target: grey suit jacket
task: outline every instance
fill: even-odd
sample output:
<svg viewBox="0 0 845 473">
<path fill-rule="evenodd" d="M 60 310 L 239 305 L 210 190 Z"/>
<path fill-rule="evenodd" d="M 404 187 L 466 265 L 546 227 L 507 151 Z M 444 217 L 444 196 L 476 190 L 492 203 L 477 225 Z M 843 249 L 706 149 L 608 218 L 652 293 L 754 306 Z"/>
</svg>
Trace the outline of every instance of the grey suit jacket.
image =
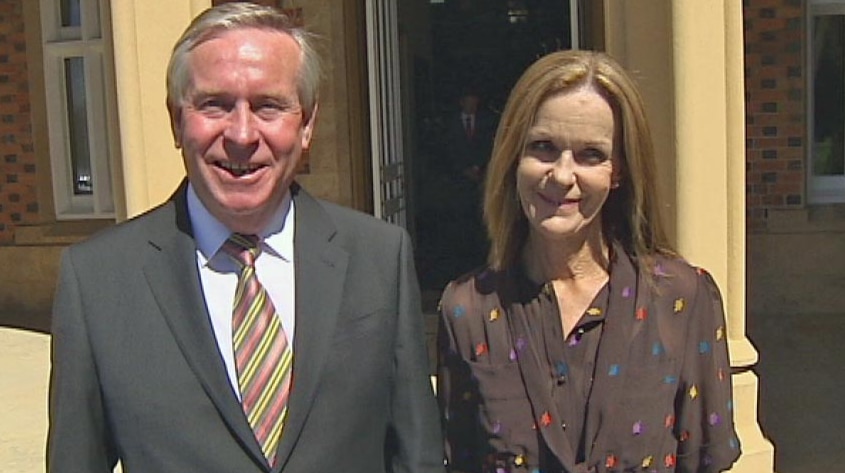
<svg viewBox="0 0 845 473">
<path fill-rule="evenodd" d="M 53 334 L 47 462 L 49 472 L 108 472 L 119 459 L 126 473 L 243 472 L 271 471 L 256 442 L 230 384 L 213 335 L 199 279 L 183 183 L 170 202 L 65 251 L 53 311 Z M 442 453 L 436 407 L 428 378 L 422 318 L 410 242 L 405 231 L 360 213 L 314 199 L 294 185 L 292 192 L 296 209 L 295 254 L 297 326 L 293 384 L 288 416 L 273 472 L 443 472 Z"/>
</svg>

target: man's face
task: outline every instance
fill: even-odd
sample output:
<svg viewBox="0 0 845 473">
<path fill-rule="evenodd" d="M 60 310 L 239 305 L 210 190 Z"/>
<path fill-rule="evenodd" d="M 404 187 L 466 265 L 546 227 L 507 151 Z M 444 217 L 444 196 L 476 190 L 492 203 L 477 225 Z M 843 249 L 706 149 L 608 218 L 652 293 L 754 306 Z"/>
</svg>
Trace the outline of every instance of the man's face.
<svg viewBox="0 0 845 473">
<path fill-rule="evenodd" d="M 309 146 L 314 116 L 305 117 L 298 97 L 297 80 L 301 59 L 301 50 L 293 38 L 283 33 L 257 29 L 239 29 L 225 32 L 200 44 L 188 56 L 189 86 L 183 101 L 170 106 L 170 117 L 176 144 L 181 147 L 187 174 L 200 199 L 213 215 L 234 232 L 254 234 L 263 229 L 269 222 L 292 182 L 302 151 Z"/>
<path fill-rule="evenodd" d="M 460 102 L 461 112 L 469 114 L 475 114 L 477 110 L 480 101 L 478 96 L 472 92 L 461 97 Z"/>
</svg>

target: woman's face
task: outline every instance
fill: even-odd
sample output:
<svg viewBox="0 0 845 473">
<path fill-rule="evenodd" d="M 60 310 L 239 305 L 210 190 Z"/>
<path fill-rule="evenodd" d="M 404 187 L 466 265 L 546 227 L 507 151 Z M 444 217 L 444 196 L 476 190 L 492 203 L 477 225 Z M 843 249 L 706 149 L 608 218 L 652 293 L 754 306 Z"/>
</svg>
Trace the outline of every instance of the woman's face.
<svg viewBox="0 0 845 473">
<path fill-rule="evenodd" d="M 595 91 L 589 88 L 580 88 L 553 95 L 540 104 L 534 123 L 528 130 L 525 150 L 519 158 L 516 174 L 518 196 L 523 210 L 529 222 L 532 235 L 548 240 L 557 240 L 601 234 L 601 211 L 612 187 L 616 187 L 621 169 L 617 136 L 617 122 L 610 104 Z"/>
</svg>

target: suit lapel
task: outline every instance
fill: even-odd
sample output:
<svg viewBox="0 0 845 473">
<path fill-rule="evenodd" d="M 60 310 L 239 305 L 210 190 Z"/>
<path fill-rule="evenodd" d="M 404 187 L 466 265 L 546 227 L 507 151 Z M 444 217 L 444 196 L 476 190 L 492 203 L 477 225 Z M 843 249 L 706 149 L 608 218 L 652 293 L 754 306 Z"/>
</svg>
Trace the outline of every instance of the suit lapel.
<svg viewBox="0 0 845 473">
<path fill-rule="evenodd" d="M 151 239 L 150 244 L 154 249 L 153 255 L 143 268 L 147 281 L 162 314 L 174 336 L 185 358 L 224 420 L 236 436 L 240 444 L 258 460 L 266 462 L 229 382 L 210 324 L 197 270 L 196 249 L 188 216 L 184 184 L 177 192 L 169 204 L 175 211 L 175 227 L 172 219 L 166 222 L 167 226 L 156 233 L 160 238 Z"/>
<path fill-rule="evenodd" d="M 333 241 L 337 230 L 321 205 L 294 184 L 291 189 L 295 211 L 294 259 L 296 284 L 296 325 L 294 345 L 293 384 L 288 406 L 288 413 L 277 455 L 276 471 L 283 469 L 298 439 L 309 413 L 318 388 L 339 313 L 348 261 L 348 254 Z"/>
</svg>

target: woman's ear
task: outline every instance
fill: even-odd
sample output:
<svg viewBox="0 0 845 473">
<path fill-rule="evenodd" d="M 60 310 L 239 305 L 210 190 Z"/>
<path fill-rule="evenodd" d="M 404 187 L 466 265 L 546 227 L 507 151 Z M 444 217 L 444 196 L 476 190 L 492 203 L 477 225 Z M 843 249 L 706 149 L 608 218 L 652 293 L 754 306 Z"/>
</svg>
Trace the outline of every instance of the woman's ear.
<svg viewBox="0 0 845 473">
<path fill-rule="evenodd" d="M 614 172 L 611 176 L 611 189 L 615 189 L 619 187 L 622 180 L 620 174 L 622 173 Z"/>
</svg>

